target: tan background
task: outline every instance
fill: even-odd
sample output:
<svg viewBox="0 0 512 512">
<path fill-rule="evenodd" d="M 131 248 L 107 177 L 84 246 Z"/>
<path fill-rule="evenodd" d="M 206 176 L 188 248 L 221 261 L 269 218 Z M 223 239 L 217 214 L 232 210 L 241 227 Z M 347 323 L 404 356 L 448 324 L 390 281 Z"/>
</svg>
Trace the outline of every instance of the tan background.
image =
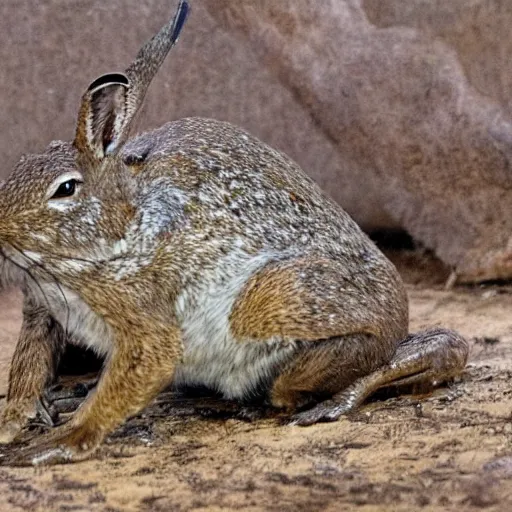
<svg viewBox="0 0 512 512">
<path fill-rule="evenodd" d="M 0 61 L 4 70 L 0 75 L 0 110 L 4 121 L 0 126 L 0 152 L 4 157 L 4 164 L 0 170 L 0 178 L 5 177 L 21 153 L 41 151 L 50 140 L 72 138 L 80 96 L 89 82 L 102 73 L 122 69 L 130 63 L 140 45 L 158 30 L 171 13 L 176 1 L 146 0 L 71 0 L 43 0 L 36 3 L 29 0 L 4 0 L 0 6 Z M 250 48 L 233 35 L 223 32 L 204 8 L 205 0 L 196 0 L 183 36 L 158 75 L 148 95 L 139 127 L 144 129 L 158 126 L 169 120 L 189 116 L 214 117 L 240 125 L 295 158 L 323 187 L 357 214 L 360 194 L 366 209 L 374 209 L 379 224 L 391 222 L 374 201 L 367 202 L 368 192 L 364 191 L 365 177 L 354 172 L 348 185 L 338 178 L 348 174 L 350 169 L 346 161 L 311 119 L 306 109 L 265 67 Z M 359 216 L 362 220 L 366 213 L 362 211 Z"/>
</svg>

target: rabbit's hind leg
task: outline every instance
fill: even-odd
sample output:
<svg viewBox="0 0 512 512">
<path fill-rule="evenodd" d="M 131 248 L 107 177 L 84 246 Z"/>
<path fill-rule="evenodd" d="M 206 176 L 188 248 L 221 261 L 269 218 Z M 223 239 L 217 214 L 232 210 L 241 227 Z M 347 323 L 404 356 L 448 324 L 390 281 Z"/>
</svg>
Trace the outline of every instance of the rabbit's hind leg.
<svg viewBox="0 0 512 512">
<path fill-rule="evenodd" d="M 409 336 L 400 343 L 395 354 L 390 362 L 364 375 L 363 370 L 372 367 L 368 357 L 372 357 L 372 340 L 360 335 L 349 336 L 316 344 L 298 356 L 275 381 L 272 391 L 272 398 L 276 405 L 285 405 L 291 406 L 294 400 L 300 405 L 298 394 L 305 392 L 322 395 L 333 393 L 331 397 L 304 411 L 293 415 L 291 423 L 298 425 L 308 425 L 321 421 L 336 421 L 341 415 L 351 412 L 365 401 L 372 393 L 384 387 L 422 384 L 427 383 L 432 386 L 448 381 L 462 372 L 467 360 L 468 346 L 464 338 L 452 331 L 441 329 L 433 329 Z M 330 349 L 321 345 L 331 344 Z M 357 350 L 353 350 L 353 346 L 358 346 Z"/>
</svg>

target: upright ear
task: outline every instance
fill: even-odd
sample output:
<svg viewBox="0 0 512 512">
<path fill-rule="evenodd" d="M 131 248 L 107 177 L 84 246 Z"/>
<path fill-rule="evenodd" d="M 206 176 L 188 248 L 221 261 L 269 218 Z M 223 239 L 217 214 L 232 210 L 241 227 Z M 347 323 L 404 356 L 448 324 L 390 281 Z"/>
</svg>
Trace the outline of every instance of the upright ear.
<svg viewBox="0 0 512 512">
<path fill-rule="evenodd" d="M 140 49 L 135 60 L 124 73 L 114 73 L 101 76 L 90 85 L 82 98 L 74 144 L 81 156 L 86 158 L 91 163 L 97 163 L 107 156 L 115 154 L 127 139 L 133 119 L 142 104 L 147 89 L 170 49 L 177 41 L 190 9 L 186 0 L 180 0 L 175 16 L 150 40 Z"/>
<path fill-rule="evenodd" d="M 127 124 L 128 118 L 127 97 L 130 84 L 128 79 L 124 74 L 118 73 L 102 75 L 92 83 L 83 96 L 79 116 L 75 141 L 75 145 L 79 151 L 96 160 L 100 160 L 112 153 L 118 148 L 123 140 L 123 134 Z"/>
</svg>

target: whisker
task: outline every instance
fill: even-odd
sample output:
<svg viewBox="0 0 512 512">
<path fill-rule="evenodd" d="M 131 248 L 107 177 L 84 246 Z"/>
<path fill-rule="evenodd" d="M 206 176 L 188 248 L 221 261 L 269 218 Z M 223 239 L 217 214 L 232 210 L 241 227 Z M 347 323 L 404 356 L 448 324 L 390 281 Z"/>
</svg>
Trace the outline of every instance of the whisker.
<svg viewBox="0 0 512 512">
<path fill-rule="evenodd" d="M 18 263 L 5 254 L 1 249 L 0 251 L 1 255 L 8 261 L 13 265 L 20 270 L 30 278 L 36 285 L 40 291 L 46 303 L 48 308 L 50 308 L 50 303 L 42 287 L 38 281 L 29 270 Z M 19 252 L 19 249 L 14 248 Z"/>
<path fill-rule="evenodd" d="M 58 289 L 63 299 L 66 306 L 66 320 L 64 332 L 66 337 L 70 336 L 69 335 L 69 327 L 70 309 L 68 301 L 60 283 L 58 280 L 42 263 L 38 262 L 26 254 L 11 242 L 10 245 L 19 253 L 48 275 L 54 282 Z M 44 295 L 44 292 L 38 282 L 38 286 Z M 45 298 L 49 306 L 48 300 L 45 294 Z"/>
<path fill-rule="evenodd" d="M 66 260 L 82 262 L 87 263 L 94 265 L 98 263 L 101 263 L 108 260 L 91 260 L 74 256 L 62 255 L 55 253 L 46 252 L 47 255 L 53 258 L 62 260 Z"/>
<path fill-rule="evenodd" d="M 52 252 L 45 251 L 45 254 L 50 257 L 53 258 L 65 261 L 75 261 L 87 263 L 93 265 L 99 265 L 107 263 L 121 259 L 125 256 L 119 255 L 111 258 L 107 258 L 95 260 L 86 259 L 86 258 L 60 254 Z M 140 254 L 141 258 L 147 255 L 145 254 Z"/>
<path fill-rule="evenodd" d="M 54 252 L 50 252 L 45 249 L 45 255 L 52 258 L 64 261 L 74 261 L 86 263 L 91 265 L 96 266 L 116 261 L 125 258 L 125 254 L 119 254 L 113 257 L 93 260 L 82 257 L 61 254 Z M 148 252 L 148 253 L 139 253 L 138 256 L 142 258 L 152 255 Z"/>
</svg>

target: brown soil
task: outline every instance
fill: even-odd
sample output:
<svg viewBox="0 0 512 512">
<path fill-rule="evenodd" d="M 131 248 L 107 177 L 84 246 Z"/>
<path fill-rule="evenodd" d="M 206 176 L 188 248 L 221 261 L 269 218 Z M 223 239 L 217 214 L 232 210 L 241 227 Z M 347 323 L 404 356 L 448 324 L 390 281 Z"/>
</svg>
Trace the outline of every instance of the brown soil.
<svg viewBox="0 0 512 512">
<path fill-rule="evenodd" d="M 336 423 L 305 428 L 282 426 L 272 414 L 254 419 L 258 409 L 241 409 L 228 403 L 223 407 L 208 406 L 208 400 L 162 399 L 143 415 L 132 420 L 109 439 L 91 461 L 48 468 L 0 468 L 0 510 L 103 511 L 274 510 L 278 512 L 328 510 L 395 511 L 486 510 L 499 511 L 512 510 L 512 389 L 510 385 L 512 348 L 512 285 L 494 285 L 444 290 L 447 271 L 424 255 L 402 253 L 395 259 L 408 282 L 411 305 L 411 331 L 438 324 L 459 330 L 471 340 L 471 359 L 462 380 L 423 396 L 380 396 L 355 414 Z M 3 298 L 0 308 L 0 387 L 5 380 L 4 359 L 8 359 L 19 324 L 19 297 Z M 191 403 L 202 404 L 199 410 L 192 409 Z"/>
</svg>

